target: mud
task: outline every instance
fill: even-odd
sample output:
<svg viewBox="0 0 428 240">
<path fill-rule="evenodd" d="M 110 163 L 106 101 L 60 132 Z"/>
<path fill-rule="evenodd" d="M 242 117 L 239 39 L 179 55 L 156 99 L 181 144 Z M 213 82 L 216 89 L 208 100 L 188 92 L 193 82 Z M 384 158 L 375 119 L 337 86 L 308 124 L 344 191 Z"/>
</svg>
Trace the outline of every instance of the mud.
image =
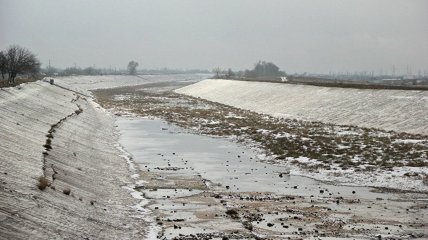
<svg viewBox="0 0 428 240">
<path fill-rule="evenodd" d="M 258 161 L 256 152 L 227 140 L 192 134 L 178 127 L 157 119 L 121 118 L 117 121 L 121 134 L 120 142 L 133 156 L 142 169 L 140 175 L 144 183 L 138 188 L 150 202 L 147 206 L 157 215 L 156 223 L 163 229 L 158 235 L 160 239 L 279 239 L 288 238 L 295 239 L 313 237 L 332 237 L 375 238 L 379 236 L 386 238 L 400 238 L 427 237 L 426 194 L 418 193 L 382 193 L 370 188 L 327 184 L 308 178 L 287 174 L 287 169 Z"/>
<path fill-rule="evenodd" d="M 132 113 L 141 116 L 155 116 L 166 120 L 197 134 L 225 137 L 260 150 L 259 158 L 267 163 L 289 167 L 293 175 L 302 175 L 325 181 L 337 181 L 351 185 L 359 185 L 414 191 L 428 192 L 428 140 L 427 136 L 364 128 L 353 126 L 341 126 L 316 122 L 299 121 L 292 119 L 280 119 L 196 98 L 181 95 L 165 90 L 165 83 L 143 85 L 136 87 L 128 87 L 95 91 L 97 98 L 104 107 L 111 109 L 118 115 Z"/>
<path fill-rule="evenodd" d="M 157 238 L 164 239 L 335 239 L 345 238 L 368 239 L 397 239 L 428 238 L 427 227 L 428 194 L 424 191 L 414 190 L 408 191 L 393 184 L 395 178 L 388 175 L 389 167 L 383 172 L 367 170 L 359 173 L 364 176 L 386 173 L 386 188 L 369 188 L 358 182 L 318 181 L 311 178 L 296 175 L 295 167 L 306 167 L 299 164 L 278 164 L 278 162 L 292 162 L 288 159 L 276 158 L 265 145 L 247 141 L 251 136 L 270 136 L 265 127 L 275 124 L 275 119 L 203 100 L 181 96 L 168 91 L 175 87 L 153 85 L 95 91 L 98 101 L 119 116 L 125 116 L 132 112 L 133 117 L 119 117 L 117 122 L 121 133 L 121 143 L 140 166 L 142 184 L 137 187 L 149 201 L 147 207 L 156 214 L 156 223 L 160 228 Z M 332 128 L 335 135 L 345 134 L 344 140 L 357 144 L 362 133 L 371 143 L 376 142 L 385 147 L 390 144 L 372 140 L 378 138 L 382 140 L 385 135 L 401 138 L 413 138 L 421 140 L 419 145 L 412 145 L 418 149 L 423 164 L 426 152 L 424 136 L 381 131 L 381 130 L 294 121 L 289 121 L 287 127 L 299 129 L 309 127 L 317 134 L 325 134 Z M 422 181 L 423 173 L 401 177 L 401 182 Z M 297 131 L 284 136 L 305 139 L 301 132 Z M 252 121 L 240 121 L 244 119 L 260 121 L 266 119 L 270 121 L 249 126 Z M 373 169 L 385 169 L 374 164 Z M 414 171 L 427 168 L 423 165 Z M 350 156 L 355 153 L 342 151 Z M 270 139 L 263 137 L 260 142 Z M 244 130 L 238 134 L 237 128 Z"/>
</svg>

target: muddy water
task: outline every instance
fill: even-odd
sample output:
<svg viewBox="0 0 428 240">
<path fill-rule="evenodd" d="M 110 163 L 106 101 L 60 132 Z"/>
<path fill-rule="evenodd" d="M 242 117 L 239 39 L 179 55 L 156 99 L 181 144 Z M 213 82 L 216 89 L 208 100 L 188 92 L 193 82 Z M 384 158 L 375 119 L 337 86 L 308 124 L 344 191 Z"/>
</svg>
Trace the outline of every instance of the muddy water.
<svg viewBox="0 0 428 240">
<path fill-rule="evenodd" d="M 312 227 L 299 222 L 285 226 L 278 224 L 284 219 L 306 219 L 302 207 L 317 204 L 335 212 L 327 217 L 342 220 L 341 231 L 360 237 L 366 236 L 365 231 L 369 231 L 368 237 L 372 237 L 376 234 L 400 237 L 410 236 L 414 233 L 427 234 L 423 229 L 426 225 L 426 210 L 409 212 L 409 208 L 418 203 L 418 199 L 427 196 L 415 194 L 398 194 L 374 192 L 372 188 L 364 187 L 344 186 L 323 183 L 309 178 L 287 174 L 289 169 L 259 162 L 255 152 L 226 139 L 208 137 L 187 133 L 182 129 L 160 120 L 137 118 L 119 118 L 117 122 L 121 133 L 120 142 L 133 157 L 135 162 L 139 164 L 142 171 L 142 178 L 145 182 L 140 190 L 151 200 L 149 206 L 158 216 L 158 224 L 163 227 L 162 238 L 170 239 L 182 236 L 209 236 L 213 238 L 224 236 L 212 233 L 217 231 L 226 232 L 240 232 L 239 238 L 248 238 L 253 235 L 277 238 L 302 234 L 319 234 L 314 223 Z M 290 214 L 289 211 L 270 213 L 271 209 L 289 209 L 289 204 L 296 204 L 296 200 L 290 202 L 280 201 L 274 204 L 278 207 L 257 205 L 261 211 L 265 210 L 263 219 L 252 222 L 254 228 L 250 232 L 243 228 L 239 221 L 220 214 L 233 207 L 244 208 L 250 206 L 248 202 L 243 202 L 243 196 L 250 193 L 271 198 L 280 198 L 286 196 L 298 196 L 299 213 Z M 211 194 L 220 194 L 229 200 L 234 193 L 241 197 L 237 200 L 219 201 Z M 417 228 L 413 226 L 403 227 L 400 221 L 420 224 Z M 346 199 L 348 203 L 339 205 L 336 199 Z M 358 217 L 362 219 L 369 217 L 367 221 L 360 220 L 355 222 L 349 219 Z M 358 200 L 359 205 L 353 204 L 352 200 Z M 382 222 L 380 227 L 375 221 Z M 301 226 L 306 226 L 304 231 Z M 320 215 L 326 215 L 323 211 Z"/>
</svg>

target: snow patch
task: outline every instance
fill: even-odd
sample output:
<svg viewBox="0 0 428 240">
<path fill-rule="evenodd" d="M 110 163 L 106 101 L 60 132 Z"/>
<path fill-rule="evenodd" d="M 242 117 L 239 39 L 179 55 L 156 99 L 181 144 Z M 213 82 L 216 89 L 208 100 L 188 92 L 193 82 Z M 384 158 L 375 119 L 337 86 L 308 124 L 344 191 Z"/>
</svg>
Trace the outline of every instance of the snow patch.
<svg viewBox="0 0 428 240">
<path fill-rule="evenodd" d="M 408 139 L 398 139 L 394 141 L 393 144 L 411 144 L 424 143 L 428 143 L 428 141 L 426 140 L 409 139 Z"/>
</svg>

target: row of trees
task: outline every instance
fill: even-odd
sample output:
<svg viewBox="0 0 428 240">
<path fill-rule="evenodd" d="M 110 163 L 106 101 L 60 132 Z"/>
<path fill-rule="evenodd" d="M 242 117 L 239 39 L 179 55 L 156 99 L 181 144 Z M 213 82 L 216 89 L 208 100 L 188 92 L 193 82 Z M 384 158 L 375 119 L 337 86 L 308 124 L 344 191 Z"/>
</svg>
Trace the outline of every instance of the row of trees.
<svg viewBox="0 0 428 240">
<path fill-rule="evenodd" d="M 71 75 L 102 75 L 103 73 L 101 69 L 99 69 L 92 67 L 83 68 L 83 69 L 76 67 L 69 67 L 65 69 L 64 69 L 61 74 L 62 75 L 70 76 Z"/>
<path fill-rule="evenodd" d="M 106 69 L 91 67 L 81 68 L 76 66 L 72 67 L 68 67 L 64 69 L 61 69 L 50 66 L 49 66 L 44 69 L 41 70 L 42 74 L 44 74 L 48 76 L 60 76 L 83 75 L 90 75 L 119 74 L 123 74 L 126 72 L 123 70 L 110 69 Z M 132 75 L 136 75 L 137 73 L 138 62 L 132 61 L 131 60 L 128 64 L 127 69 L 128 74 Z"/>
<path fill-rule="evenodd" d="M 272 78 L 278 78 L 286 75 L 284 71 L 280 71 L 279 67 L 274 64 L 274 63 L 264 61 L 260 61 L 255 64 L 253 69 L 249 70 L 235 72 L 231 69 L 225 70 L 220 69 L 222 68 L 217 68 L 213 69 L 216 78 L 245 78 L 249 79 Z"/>
<path fill-rule="evenodd" d="M 15 83 L 15 79 L 18 74 L 29 74 L 36 75 L 40 70 L 40 65 L 41 65 L 39 61 L 34 54 L 25 48 L 21 47 L 17 45 L 12 45 L 5 50 L 0 52 L 0 70 L 3 81 L 5 78 L 6 73 L 7 75 L 8 83 L 11 84 Z"/>
</svg>

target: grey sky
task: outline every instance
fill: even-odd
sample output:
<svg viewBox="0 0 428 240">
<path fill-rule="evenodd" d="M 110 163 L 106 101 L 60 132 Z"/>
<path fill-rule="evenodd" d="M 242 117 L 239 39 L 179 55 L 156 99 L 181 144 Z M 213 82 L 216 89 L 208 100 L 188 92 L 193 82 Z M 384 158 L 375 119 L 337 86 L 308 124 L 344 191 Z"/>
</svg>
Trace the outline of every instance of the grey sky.
<svg viewBox="0 0 428 240">
<path fill-rule="evenodd" d="M 212 68 L 217 66 L 238 69 L 250 68 L 258 60 L 272 61 L 285 71 L 291 72 L 368 71 L 391 71 L 393 63 L 399 71 L 404 71 L 409 64 L 415 74 L 419 69 L 428 71 L 428 1 L 422 0 L 367 0 L 363 1 L 323 0 L 308 1 L 298 0 L 141 0 L 0 0 L 0 50 L 11 44 L 19 44 L 35 52 L 46 66 L 49 59 L 54 66 L 63 67 L 77 65 L 82 67 L 91 66 L 124 68 L 129 60 L 134 59 L 140 63 L 140 68 Z"/>
</svg>

